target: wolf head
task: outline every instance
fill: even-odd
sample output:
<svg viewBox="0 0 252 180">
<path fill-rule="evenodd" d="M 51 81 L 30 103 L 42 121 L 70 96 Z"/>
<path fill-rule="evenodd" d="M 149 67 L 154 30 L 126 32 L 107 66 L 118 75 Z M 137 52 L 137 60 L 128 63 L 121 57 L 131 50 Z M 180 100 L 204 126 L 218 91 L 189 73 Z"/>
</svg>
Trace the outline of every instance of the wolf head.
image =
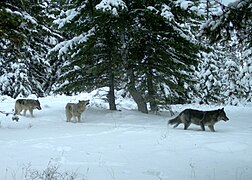
<svg viewBox="0 0 252 180">
<path fill-rule="evenodd" d="M 39 100 L 35 100 L 34 103 L 34 109 L 37 108 L 35 109 L 41 110 L 43 108 L 41 108 Z"/>
<path fill-rule="evenodd" d="M 224 112 L 224 108 L 220 109 L 218 109 L 218 120 L 222 120 L 227 121 L 230 119 L 226 116 L 225 110 Z"/>
<path fill-rule="evenodd" d="M 84 111 L 85 110 L 87 105 L 89 104 L 89 100 L 79 100 L 78 105 L 77 103 L 78 108 L 80 111 Z"/>
<path fill-rule="evenodd" d="M 85 105 L 83 106 L 87 106 L 89 104 L 89 100 L 79 100 L 79 103 Z"/>
</svg>

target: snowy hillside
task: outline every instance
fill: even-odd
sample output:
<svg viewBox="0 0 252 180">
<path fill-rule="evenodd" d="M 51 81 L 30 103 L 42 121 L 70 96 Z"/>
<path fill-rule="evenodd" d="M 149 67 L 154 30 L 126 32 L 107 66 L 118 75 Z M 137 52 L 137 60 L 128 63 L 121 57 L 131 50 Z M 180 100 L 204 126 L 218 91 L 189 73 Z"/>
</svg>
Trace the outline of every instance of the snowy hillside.
<svg viewBox="0 0 252 180">
<path fill-rule="evenodd" d="M 40 99 L 42 110 L 34 110 L 34 118 L 21 116 L 18 122 L 12 121 L 10 116 L 1 115 L 0 142 L 1 165 L 0 170 L 0 178 L 6 180 L 14 180 L 33 179 L 49 167 L 56 166 L 59 173 L 76 173 L 75 179 L 96 180 L 154 180 L 158 179 L 167 180 L 205 179 L 212 180 L 250 180 L 252 176 L 252 123 L 251 118 L 252 114 L 251 107 L 224 107 L 230 120 L 226 122 L 222 121 L 215 125 L 216 132 L 210 132 L 208 128 L 206 132 L 202 132 L 199 126 L 190 125 L 189 130 L 184 131 L 182 125 L 175 129 L 167 126 L 167 121 L 171 118 L 168 112 L 164 112 L 160 115 L 143 114 L 134 110 L 135 104 L 128 100 L 119 100 L 121 111 L 110 111 L 105 109 L 105 104 L 99 99 L 95 99 L 92 94 L 83 94 L 75 97 L 63 96 L 52 96 Z M 87 110 L 81 123 L 65 123 L 64 105 L 68 102 L 76 102 L 90 97 L 91 103 Z M 207 110 L 220 108 L 215 106 L 185 105 L 177 105 L 172 107 L 176 114 L 188 107 Z M 15 100 L 7 97 L 1 97 L 0 109 L 9 112 L 14 106 Z"/>
</svg>

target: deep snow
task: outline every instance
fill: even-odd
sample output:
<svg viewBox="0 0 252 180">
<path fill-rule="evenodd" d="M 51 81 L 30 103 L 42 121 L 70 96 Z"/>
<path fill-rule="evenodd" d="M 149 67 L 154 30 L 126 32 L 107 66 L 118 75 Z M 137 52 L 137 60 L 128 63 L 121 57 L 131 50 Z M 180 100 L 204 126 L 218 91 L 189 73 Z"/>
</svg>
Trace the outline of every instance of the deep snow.
<svg viewBox="0 0 252 180">
<path fill-rule="evenodd" d="M 197 179 L 220 180 L 226 179 L 233 180 L 252 180 L 252 107 L 244 107 L 226 106 L 225 110 L 230 120 L 226 122 L 222 121 L 216 124 L 215 128 L 217 132 L 211 132 L 206 128 L 205 132 L 201 131 L 199 126 L 192 125 L 185 132 L 182 125 L 175 129 L 167 126 L 167 121 L 171 118 L 169 112 L 164 112 L 158 115 L 148 114 L 143 114 L 134 110 L 135 104 L 130 100 L 118 100 L 120 111 L 110 111 L 105 109 L 106 105 L 99 99 L 94 98 L 92 94 L 83 94 L 75 97 L 63 96 L 52 96 L 40 99 L 42 111 L 34 110 L 34 118 L 21 116 L 18 122 L 12 121 L 10 116 L 0 115 L 0 147 L 1 160 L 0 173 L 1 180 L 18 180 L 25 179 L 25 167 L 30 167 L 41 171 L 47 168 L 49 163 L 59 165 L 59 172 L 74 172 L 78 174 L 77 179 L 94 180 L 175 180 Z M 64 105 L 68 102 L 74 102 L 83 99 L 91 98 L 91 103 L 83 117 L 82 123 L 65 123 Z M 221 108 L 217 106 L 205 106 L 192 104 L 190 105 L 175 105 L 171 107 L 177 113 L 188 107 L 204 110 Z M 15 100 L 7 97 L 1 97 L 0 109 L 9 113 L 14 106 Z"/>
</svg>

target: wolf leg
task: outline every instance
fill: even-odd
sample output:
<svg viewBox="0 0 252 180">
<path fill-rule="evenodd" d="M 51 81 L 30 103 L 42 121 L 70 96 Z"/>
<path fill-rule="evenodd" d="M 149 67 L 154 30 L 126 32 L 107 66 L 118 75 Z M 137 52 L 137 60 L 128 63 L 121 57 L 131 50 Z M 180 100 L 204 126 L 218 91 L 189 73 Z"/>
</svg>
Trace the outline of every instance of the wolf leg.
<svg viewBox="0 0 252 180">
<path fill-rule="evenodd" d="M 66 122 L 70 122 L 70 121 L 72 117 L 69 111 L 70 111 L 69 108 L 65 108 L 66 120 Z"/>
<path fill-rule="evenodd" d="M 200 122 L 200 124 L 202 131 L 205 131 L 205 127 L 203 122 Z"/>
<path fill-rule="evenodd" d="M 33 112 L 32 108 L 31 110 L 30 108 L 29 110 L 31 117 L 34 117 Z"/>
<path fill-rule="evenodd" d="M 27 109 L 24 109 L 23 115 L 26 116 L 26 113 Z"/>
<path fill-rule="evenodd" d="M 208 125 L 209 129 L 213 132 L 215 132 L 214 126 L 212 125 Z"/>
<path fill-rule="evenodd" d="M 21 115 L 21 112 L 22 110 L 15 109 L 15 111 L 14 115 Z"/>
<path fill-rule="evenodd" d="M 70 122 L 71 118 L 70 116 L 66 116 L 67 119 L 66 122 Z"/>
<path fill-rule="evenodd" d="M 67 118 L 66 122 L 70 122 L 72 117 L 70 113 L 68 112 L 66 112 L 66 120 Z"/>
<path fill-rule="evenodd" d="M 184 123 L 184 130 L 187 130 L 191 123 Z"/>
<path fill-rule="evenodd" d="M 202 119 L 200 120 L 200 124 L 202 131 L 205 131 L 205 127 L 204 122 L 206 116 L 206 112 L 204 112 L 203 115 Z"/>
<path fill-rule="evenodd" d="M 81 117 L 81 115 L 78 115 L 77 117 L 78 121 L 76 121 L 80 123 Z"/>
</svg>

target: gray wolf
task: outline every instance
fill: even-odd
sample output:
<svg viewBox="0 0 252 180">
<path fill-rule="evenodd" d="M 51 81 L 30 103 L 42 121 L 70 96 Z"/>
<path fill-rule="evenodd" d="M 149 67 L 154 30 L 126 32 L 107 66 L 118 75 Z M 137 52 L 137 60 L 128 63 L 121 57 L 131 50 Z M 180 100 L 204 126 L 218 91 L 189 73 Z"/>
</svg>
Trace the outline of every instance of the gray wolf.
<svg viewBox="0 0 252 180">
<path fill-rule="evenodd" d="M 214 124 L 221 120 L 228 121 L 229 119 L 226 115 L 224 108 L 221 109 L 209 111 L 203 111 L 191 109 L 186 109 L 180 113 L 177 117 L 168 121 L 168 124 L 173 125 L 175 129 L 179 124 L 183 123 L 184 125 L 184 130 L 188 129 L 188 128 L 190 125 L 192 123 L 196 125 L 200 125 L 201 128 L 204 132 L 205 130 L 205 126 L 208 126 L 211 131 L 215 133 Z"/>
<path fill-rule="evenodd" d="M 76 122 L 76 116 L 78 120 L 78 122 L 80 122 L 81 116 L 81 114 L 85 111 L 86 107 L 89 103 L 89 100 L 79 100 L 79 102 L 77 103 L 67 103 L 65 107 L 66 119 L 67 117 L 67 122 L 70 122 L 72 118 L 72 116 L 75 120 Z"/>
<path fill-rule="evenodd" d="M 41 108 L 39 100 L 27 99 L 19 99 L 17 100 L 16 101 L 15 106 L 15 110 L 14 115 L 22 115 L 20 114 L 24 109 L 24 111 L 23 115 L 26 116 L 26 111 L 29 110 L 31 117 L 34 117 L 33 112 L 34 108 L 35 109 L 41 110 L 43 108 Z"/>
</svg>

